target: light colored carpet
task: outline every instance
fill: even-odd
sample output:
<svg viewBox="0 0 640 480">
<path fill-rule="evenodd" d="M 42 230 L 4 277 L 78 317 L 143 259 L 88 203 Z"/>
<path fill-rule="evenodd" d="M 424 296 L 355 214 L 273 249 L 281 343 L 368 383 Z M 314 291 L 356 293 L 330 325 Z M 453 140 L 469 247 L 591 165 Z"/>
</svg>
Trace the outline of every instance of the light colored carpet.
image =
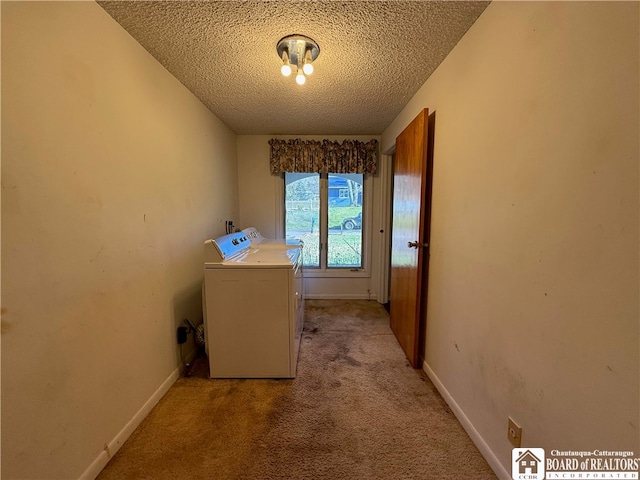
<svg viewBox="0 0 640 480">
<path fill-rule="evenodd" d="M 98 478 L 102 480 L 117 479 L 332 479 L 366 480 L 371 479 L 493 479 L 497 478 L 425 374 L 410 367 L 389 326 L 388 314 L 381 305 L 372 301 L 307 300 L 306 318 L 296 380 L 209 380 L 207 358 L 200 358 L 194 365 L 195 375 L 189 378 L 180 378 L 109 463 Z"/>
</svg>

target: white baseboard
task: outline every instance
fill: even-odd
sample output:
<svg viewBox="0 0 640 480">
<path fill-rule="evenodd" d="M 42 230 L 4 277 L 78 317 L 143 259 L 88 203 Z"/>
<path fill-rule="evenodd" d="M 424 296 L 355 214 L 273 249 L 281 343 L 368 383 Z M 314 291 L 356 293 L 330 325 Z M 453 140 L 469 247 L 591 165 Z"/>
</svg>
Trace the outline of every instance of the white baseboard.
<svg viewBox="0 0 640 480">
<path fill-rule="evenodd" d="M 128 438 L 166 393 L 179 377 L 184 367 L 180 366 L 175 369 L 138 411 L 116 436 L 116 437 L 107 444 L 98 456 L 85 471 L 80 478 L 82 480 L 94 480 Z"/>
<path fill-rule="evenodd" d="M 310 300 L 318 299 L 327 300 L 335 299 L 336 300 L 368 300 L 377 301 L 377 295 L 364 293 L 365 294 L 305 294 L 305 300 L 309 299 Z"/>
<path fill-rule="evenodd" d="M 511 480 L 512 476 L 510 474 L 500 462 L 497 457 L 474 426 L 434 372 L 425 361 L 423 364 L 423 369 L 426 373 L 465 430 L 469 436 L 489 465 L 500 480 Z"/>
</svg>

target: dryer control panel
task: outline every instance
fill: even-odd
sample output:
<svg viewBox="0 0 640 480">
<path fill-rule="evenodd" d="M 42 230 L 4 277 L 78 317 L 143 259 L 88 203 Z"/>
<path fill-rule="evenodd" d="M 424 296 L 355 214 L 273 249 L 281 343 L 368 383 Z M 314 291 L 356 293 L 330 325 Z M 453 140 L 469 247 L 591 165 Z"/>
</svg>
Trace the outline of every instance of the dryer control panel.
<svg viewBox="0 0 640 480">
<path fill-rule="evenodd" d="M 244 232 L 237 232 L 222 236 L 212 240 L 207 240 L 205 243 L 205 262 L 221 262 L 249 249 L 252 244 Z"/>
</svg>

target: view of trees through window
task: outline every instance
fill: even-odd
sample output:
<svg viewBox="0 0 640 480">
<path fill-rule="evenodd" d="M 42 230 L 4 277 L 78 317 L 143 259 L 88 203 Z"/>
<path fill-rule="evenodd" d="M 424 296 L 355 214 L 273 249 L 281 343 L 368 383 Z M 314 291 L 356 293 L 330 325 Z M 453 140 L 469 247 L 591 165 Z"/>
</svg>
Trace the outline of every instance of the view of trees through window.
<svg viewBox="0 0 640 480">
<path fill-rule="evenodd" d="M 362 220 L 363 174 L 331 174 L 325 175 L 315 174 L 285 173 L 285 232 L 287 240 L 299 239 L 304 241 L 304 266 L 338 268 L 362 268 Z M 325 248 L 321 249 L 321 243 Z"/>
</svg>

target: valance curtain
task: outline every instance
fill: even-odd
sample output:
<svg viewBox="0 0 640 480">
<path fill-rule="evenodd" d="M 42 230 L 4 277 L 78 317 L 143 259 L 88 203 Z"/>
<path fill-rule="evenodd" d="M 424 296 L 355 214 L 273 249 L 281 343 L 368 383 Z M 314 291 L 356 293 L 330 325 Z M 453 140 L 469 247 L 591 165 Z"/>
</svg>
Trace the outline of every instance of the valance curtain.
<svg viewBox="0 0 640 480">
<path fill-rule="evenodd" d="M 375 174 L 377 170 L 378 141 L 373 139 L 368 142 L 363 142 L 355 140 L 345 140 L 341 143 L 327 140 L 320 141 L 295 139 L 290 140 L 270 139 L 269 143 L 271 147 L 270 162 L 271 174 L 280 174 L 285 172 L 302 173 L 358 173 Z"/>
</svg>

